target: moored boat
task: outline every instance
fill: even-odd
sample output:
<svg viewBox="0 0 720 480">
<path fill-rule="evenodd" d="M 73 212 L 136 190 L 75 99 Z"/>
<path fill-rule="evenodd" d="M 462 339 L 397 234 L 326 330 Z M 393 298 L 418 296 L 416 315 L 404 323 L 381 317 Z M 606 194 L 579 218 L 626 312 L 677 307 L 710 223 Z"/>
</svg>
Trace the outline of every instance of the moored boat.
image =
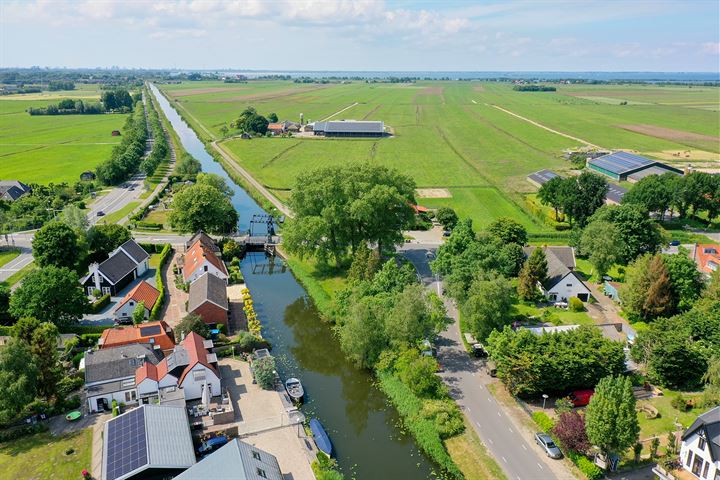
<svg viewBox="0 0 720 480">
<path fill-rule="evenodd" d="M 304 395 L 304 391 L 303 387 L 301 383 L 297 378 L 292 377 L 285 380 L 285 387 L 288 394 L 294 402 L 302 402 Z"/>
<path fill-rule="evenodd" d="M 314 437 L 314 440 L 319 450 L 328 455 L 328 456 L 332 456 L 332 451 L 333 449 L 332 444 L 324 428 L 318 419 L 312 418 L 309 424 Z"/>
</svg>

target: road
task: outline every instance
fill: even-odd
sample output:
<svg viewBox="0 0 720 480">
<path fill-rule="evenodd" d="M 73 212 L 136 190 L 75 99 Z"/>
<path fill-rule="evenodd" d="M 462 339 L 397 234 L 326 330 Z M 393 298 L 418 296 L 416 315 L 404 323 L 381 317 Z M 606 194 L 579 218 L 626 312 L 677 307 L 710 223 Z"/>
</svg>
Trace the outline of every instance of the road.
<svg viewBox="0 0 720 480">
<path fill-rule="evenodd" d="M 438 343 L 438 360 L 444 369 L 440 375 L 449 388 L 452 396 L 464 412 L 480 438 L 510 480 L 570 479 L 574 478 L 561 463 L 547 458 L 532 440 L 531 433 L 523 432 L 508 415 L 502 405 L 497 402 L 486 386 L 492 381 L 482 370 L 483 360 L 473 358 L 465 351 L 460 335 L 458 312 L 453 303 L 445 299 L 448 316 L 454 320 L 454 324 L 441 334 Z M 436 245 L 405 244 L 399 252 L 414 264 L 423 283 L 427 288 L 442 294 L 442 284 L 433 276 L 428 263 L 427 253 L 436 251 Z"/>
</svg>

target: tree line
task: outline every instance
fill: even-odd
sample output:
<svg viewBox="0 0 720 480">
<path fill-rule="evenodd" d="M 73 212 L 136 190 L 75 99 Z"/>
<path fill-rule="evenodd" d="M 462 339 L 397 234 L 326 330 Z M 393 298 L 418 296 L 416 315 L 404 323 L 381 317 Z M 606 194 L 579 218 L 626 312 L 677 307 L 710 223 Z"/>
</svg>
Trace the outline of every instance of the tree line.
<svg viewBox="0 0 720 480">
<path fill-rule="evenodd" d="M 140 163 L 140 169 L 148 176 L 152 176 L 155 172 L 158 166 L 164 161 L 169 160 L 170 154 L 170 150 L 165 133 L 160 121 L 159 115 L 152 100 L 149 100 L 147 104 L 147 117 L 150 128 L 152 130 L 153 144 L 152 152 Z M 146 91 L 146 95 L 150 98 L 150 94 Z"/>
<path fill-rule="evenodd" d="M 555 86 L 539 85 L 516 85 L 512 87 L 514 91 L 531 92 L 553 92 L 557 90 Z"/>
<path fill-rule="evenodd" d="M 75 83 L 72 81 L 55 80 L 51 80 L 48 85 L 48 90 L 50 91 L 71 90 L 75 90 Z"/>
<path fill-rule="evenodd" d="M 51 104 L 44 107 L 31 107 L 26 110 L 31 115 L 46 115 L 101 114 L 109 112 L 122 113 L 127 113 L 132 111 L 133 103 L 141 98 L 138 93 L 134 98 L 127 90 L 121 89 L 116 89 L 103 92 L 101 98 L 101 102 L 90 102 L 81 100 L 63 99 L 56 104 Z"/>
<path fill-rule="evenodd" d="M 240 115 L 237 119 L 231 122 L 230 126 L 232 127 L 251 134 L 264 135 L 267 133 L 269 122 L 278 122 L 277 114 L 271 113 L 266 117 L 257 113 L 256 109 L 253 107 L 247 107 Z"/>
<path fill-rule="evenodd" d="M 97 166 L 96 173 L 98 180 L 107 185 L 114 185 L 128 179 L 138 168 L 142 160 L 145 151 L 148 132 L 142 102 L 138 101 L 132 115 L 128 117 L 123 128 L 123 134 L 121 143 L 113 148 L 110 158 Z"/>
</svg>

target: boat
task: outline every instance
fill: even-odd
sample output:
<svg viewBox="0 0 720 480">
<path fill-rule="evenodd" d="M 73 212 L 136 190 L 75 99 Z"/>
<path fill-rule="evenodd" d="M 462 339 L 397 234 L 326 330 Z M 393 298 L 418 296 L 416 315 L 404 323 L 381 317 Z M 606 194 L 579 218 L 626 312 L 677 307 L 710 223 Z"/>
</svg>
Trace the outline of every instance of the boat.
<svg viewBox="0 0 720 480">
<path fill-rule="evenodd" d="M 292 377 L 285 380 L 285 387 L 288 394 L 294 402 L 303 402 L 304 391 L 303 387 L 301 383 L 297 378 Z"/>
<path fill-rule="evenodd" d="M 333 448 L 332 449 L 332 444 L 325 430 L 322 425 L 318 419 L 312 418 L 309 424 L 314 437 L 314 440 L 319 450 L 331 457 Z"/>
</svg>

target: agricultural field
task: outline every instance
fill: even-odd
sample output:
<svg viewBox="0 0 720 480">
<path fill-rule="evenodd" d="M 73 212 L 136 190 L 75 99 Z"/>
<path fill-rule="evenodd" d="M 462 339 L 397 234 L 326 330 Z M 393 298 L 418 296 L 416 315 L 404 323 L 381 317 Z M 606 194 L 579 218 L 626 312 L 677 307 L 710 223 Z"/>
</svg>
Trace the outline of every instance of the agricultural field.
<svg viewBox="0 0 720 480">
<path fill-rule="evenodd" d="M 121 130 L 127 114 L 30 116 L 25 110 L 30 107 L 39 107 L 58 102 L 61 98 L 68 98 L 88 100 L 99 99 L 99 90 L 94 87 L 62 92 L 44 92 L 36 94 L 10 95 L 0 97 L 0 179 L 17 179 L 26 183 L 75 182 L 83 171 L 94 168 L 97 164 L 109 157 L 113 146 L 120 142 L 120 138 L 111 136 L 111 130 Z"/>
<path fill-rule="evenodd" d="M 633 150 L 679 164 L 715 163 L 715 157 L 720 158 L 719 122 L 717 113 L 719 89 L 681 87 L 560 85 L 557 92 L 515 92 L 509 84 L 469 82 L 419 82 L 415 84 L 373 84 L 363 83 L 315 85 L 272 81 L 229 84 L 218 82 L 192 82 L 159 86 L 196 130 L 208 140 L 218 140 L 221 147 L 281 199 L 286 200 L 298 174 L 317 167 L 361 160 L 395 167 L 412 176 L 420 189 L 442 189 L 449 193 L 438 198 L 418 198 L 418 203 L 431 207 L 452 206 L 462 215 L 472 218 L 479 229 L 501 215 L 517 218 L 534 236 L 552 232 L 554 228 L 527 212 L 524 196 L 537 190 L 524 179 L 528 174 L 546 167 L 562 173 L 571 167 L 561 156 L 564 149 L 579 146 L 584 141 L 604 147 Z M 276 113 L 281 120 L 298 121 L 301 113 L 306 121 L 333 119 L 383 120 L 394 135 L 379 139 L 258 138 L 242 141 L 229 124 L 249 105 L 262 114 Z M 693 159 L 684 153 L 692 151 Z M 548 128 L 543 129 L 528 119 Z M 708 108 L 694 108 L 701 104 Z"/>
</svg>

